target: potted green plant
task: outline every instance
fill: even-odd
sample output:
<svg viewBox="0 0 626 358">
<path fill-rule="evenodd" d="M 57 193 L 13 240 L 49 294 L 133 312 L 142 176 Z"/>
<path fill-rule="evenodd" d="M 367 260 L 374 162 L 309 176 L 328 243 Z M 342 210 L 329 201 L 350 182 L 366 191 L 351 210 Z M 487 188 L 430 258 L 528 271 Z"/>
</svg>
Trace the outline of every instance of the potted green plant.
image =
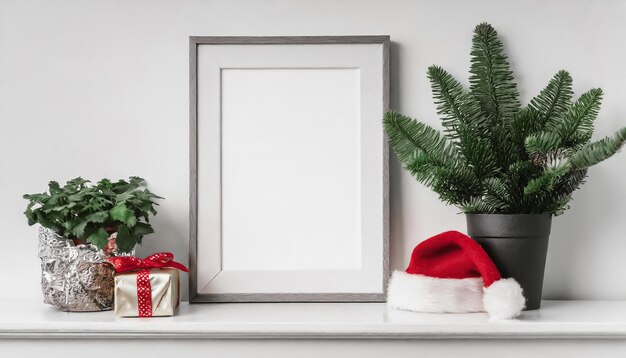
<svg viewBox="0 0 626 358">
<path fill-rule="evenodd" d="M 113 303 L 113 281 L 114 269 L 104 262 L 111 255 L 126 254 L 132 252 L 137 243 L 141 243 L 142 237 L 154 232 L 149 222 L 150 215 L 156 215 L 155 200 L 161 198 L 145 188 L 145 181 L 138 177 L 114 182 L 108 179 L 102 179 L 93 185 L 80 177 L 69 181 L 63 187 L 53 180 L 49 183 L 47 192 L 35 194 L 27 194 L 22 196 L 29 201 L 25 213 L 29 225 L 39 224 L 41 227 L 39 236 L 40 242 L 39 255 L 42 262 L 42 287 L 45 302 L 68 311 L 88 311 L 110 309 Z"/>
<path fill-rule="evenodd" d="M 528 309 L 540 308 L 544 269 L 552 216 L 562 214 L 568 207 L 573 192 L 583 184 L 588 168 L 610 157 L 620 149 L 626 140 L 626 128 L 622 128 L 610 137 L 591 142 L 596 117 L 600 108 L 602 93 L 600 89 L 590 89 L 573 102 L 572 77 L 565 71 L 557 72 L 545 88 L 526 106 L 522 108 L 514 78 L 496 30 L 485 22 L 475 27 L 472 43 L 469 91 L 441 67 L 431 66 L 428 70 L 434 100 L 444 128 L 443 132 L 395 112 L 387 112 L 384 118 L 384 127 L 393 148 L 402 164 L 419 181 L 435 191 L 443 202 L 457 206 L 467 215 L 468 234 L 484 247 L 504 275 L 514 277 L 524 288 Z"/>
</svg>

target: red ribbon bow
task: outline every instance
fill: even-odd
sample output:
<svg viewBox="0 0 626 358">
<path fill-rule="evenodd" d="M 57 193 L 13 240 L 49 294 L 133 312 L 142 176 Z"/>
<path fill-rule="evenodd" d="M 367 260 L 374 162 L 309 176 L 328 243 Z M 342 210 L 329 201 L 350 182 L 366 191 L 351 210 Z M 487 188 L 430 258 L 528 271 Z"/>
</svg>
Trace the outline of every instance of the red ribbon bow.
<svg viewBox="0 0 626 358">
<path fill-rule="evenodd" d="M 164 268 L 169 267 L 178 269 L 188 273 L 187 267 L 173 260 L 175 255 L 165 252 L 151 255 L 143 259 L 132 256 L 122 256 L 109 258 L 107 261 L 112 264 L 118 273 L 133 271 L 139 270 L 136 277 L 137 285 L 138 313 L 139 317 L 152 317 L 152 301 L 150 280 L 149 277 L 150 269 L 155 268 Z"/>
<path fill-rule="evenodd" d="M 142 259 L 132 256 L 120 256 L 109 258 L 107 261 L 113 265 L 118 273 L 139 270 L 155 268 L 162 268 L 169 267 L 178 269 L 185 272 L 189 271 L 185 266 L 173 260 L 174 256 L 172 253 L 164 252 L 154 254 Z"/>
</svg>

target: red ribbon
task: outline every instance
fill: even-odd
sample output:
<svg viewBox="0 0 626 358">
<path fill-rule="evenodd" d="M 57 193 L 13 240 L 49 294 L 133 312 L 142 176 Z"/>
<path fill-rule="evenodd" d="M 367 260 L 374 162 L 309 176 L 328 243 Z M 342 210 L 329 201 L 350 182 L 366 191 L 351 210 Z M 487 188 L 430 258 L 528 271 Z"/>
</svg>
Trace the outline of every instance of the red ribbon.
<svg viewBox="0 0 626 358">
<path fill-rule="evenodd" d="M 139 317 L 152 317 L 152 311 L 151 288 L 149 277 L 150 268 L 164 268 L 169 267 L 178 269 L 188 273 L 187 267 L 173 260 L 175 255 L 165 252 L 151 255 L 143 259 L 132 256 L 120 256 L 107 259 L 108 262 L 112 264 L 118 273 L 133 271 L 139 271 L 137 274 L 137 293 L 139 313 Z"/>
<path fill-rule="evenodd" d="M 132 256 L 118 256 L 107 259 L 115 268 L 118 273 L 145 269 L 170 267 L 178 269 L 185 272 L 188 272 L 187 267 L 173 260 L 175 256 L 171 253 L 164 252 L 154 254 L 142 259 Z"/>
</svg>

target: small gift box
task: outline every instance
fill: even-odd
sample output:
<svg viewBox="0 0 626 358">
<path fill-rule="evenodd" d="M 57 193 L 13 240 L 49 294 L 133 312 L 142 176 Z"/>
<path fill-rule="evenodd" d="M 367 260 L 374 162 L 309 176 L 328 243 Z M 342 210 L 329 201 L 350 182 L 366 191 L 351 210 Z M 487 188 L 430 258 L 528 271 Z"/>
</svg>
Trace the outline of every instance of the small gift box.
<svg viewBox="0 0 626 358">
<path fill-rule="evenodd" d="M 180 303 L 179 269 L 188 273 L 188 268 L 177 262 L 173 261 L 173 255 L 169 253 L 158 253 L 142 259 L 131 256 L 110 258 L 109 262 L 116 268 L 117 273 L 115 277 L 115 292 L 114 307 L 116 316 L 123 317 L 137 317 L 172 316 Z"/>
</svg>

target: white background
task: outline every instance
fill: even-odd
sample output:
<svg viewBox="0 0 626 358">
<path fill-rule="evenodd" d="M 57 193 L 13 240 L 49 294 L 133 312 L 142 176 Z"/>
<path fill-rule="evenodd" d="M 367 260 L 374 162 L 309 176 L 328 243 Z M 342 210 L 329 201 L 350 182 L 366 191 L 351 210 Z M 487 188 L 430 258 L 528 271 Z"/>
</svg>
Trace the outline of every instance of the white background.
<svg viewBox="0 0 626 358">
<path fill-rule="evenodd" d="M 318 1 L 41 1 L 0 1 L 0 235 L 2 255 L 0 262 L 0 297 L 39 296 L 39 272 L 35 229 L 26 225 L 21 194 L 42 191 L 50 179 L 63 181 L 79 175 L 88 178 L 142 176 L 149 180 L 152 190 L 166 198 L 154 222 L 157 233 L 146 238 L 139 255 L 165 250 L 174 252 L 179 260 L 186 263 L 188 232 L 188 35 L 316 35 L 391 34 L 392 42 L 391 108 L 439 126 L 425 73 L 428 64 L 439 64 L 466 83 L 472 27 L 482 21 L 490 21 L 502 34 L 525 103 L 538 92 L 558 69 L 565 68 L 573 74 L 576 94 L 598 85 L 606 91 L 596 135 L 606 135 L 626 123 L 626 1 L 382 1 L 364 0 Z M 626 153 L 590 170 L 590 182 L 575 197 L 572 209 L 553 223 L 545 286 L 545 298 L 626 299 L 623 276 L 626 271 L 626 212 L 623 204 L 626 200 Z M 456 208 L 443 206 L 435 195 L 401 171 L 394 156 L 391 163 L 391 267 L 404 268 L 414 244 L 432 235 L 448 229 L 465 230 L 464 218 Z M 181 291 L 187 292 L 186 279 Z"/>
</svg>

